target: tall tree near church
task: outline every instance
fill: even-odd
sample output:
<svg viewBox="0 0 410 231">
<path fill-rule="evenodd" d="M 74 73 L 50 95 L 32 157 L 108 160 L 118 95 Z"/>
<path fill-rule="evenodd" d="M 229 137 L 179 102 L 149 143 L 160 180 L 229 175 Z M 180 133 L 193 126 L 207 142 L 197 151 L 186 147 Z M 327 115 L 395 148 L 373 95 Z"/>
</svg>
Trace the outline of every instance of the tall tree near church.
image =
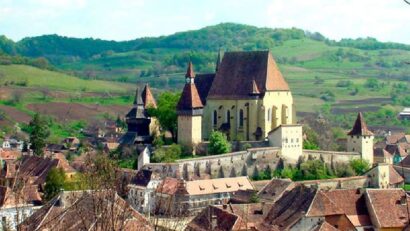
<svg viewBox="0 0 410 231">
<path fill-rule="evenodd" d="M 29 125 L 30 139 L 31 148 L 33 151 L 35 155 L 41 156 L 44 155 L 43 150 L 46 145 L 46 139 L 49 137 L 50 133 L 48 126 L 47 121 L 37 113 L 36 113 L 31 121 Z"/>
</svg>

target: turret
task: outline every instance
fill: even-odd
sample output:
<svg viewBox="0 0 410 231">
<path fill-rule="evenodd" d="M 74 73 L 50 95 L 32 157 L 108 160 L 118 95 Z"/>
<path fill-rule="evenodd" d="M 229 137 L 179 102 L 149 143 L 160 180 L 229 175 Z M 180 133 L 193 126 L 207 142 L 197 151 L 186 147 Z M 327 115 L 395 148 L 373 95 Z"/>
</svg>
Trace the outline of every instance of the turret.
<svg viewBox="0 0 410 231">
<path fill-rule="evenodd" d="M 369 130 L 361 112 L 359 112 L 356 119 L 355 123 L 352 129 L 348 134 L 347 143 L 347 151 L 354 152 L 358 152 L 361 154 L 361 158 L 367 160 L 371 164 L 373 164 L 373 146 L 374 134 Z"/>
<path fill-rule="evenodd" d="M 185 146 L 194 148 L 196 145 L 202 141 L 202 136 L 201 131 L 202 121 L 203 107 L 204 107 L 200 98 L 194 81 L 195 75 L 193 68 L 192 62 L 189 61 L 185 77 L 186 79 L 185 85 L 180 99 L 177 105 L 178 125 L 178 143 Z"/>
</svg>

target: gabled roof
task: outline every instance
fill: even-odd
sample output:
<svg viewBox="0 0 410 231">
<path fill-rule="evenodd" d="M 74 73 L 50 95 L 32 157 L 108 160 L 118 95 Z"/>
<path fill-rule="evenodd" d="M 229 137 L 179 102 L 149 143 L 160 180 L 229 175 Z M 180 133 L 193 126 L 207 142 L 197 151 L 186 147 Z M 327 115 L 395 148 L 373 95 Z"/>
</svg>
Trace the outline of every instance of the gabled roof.
<svg viewBox="0 0 410 231">
<path fill-rule="evenodd" d="M 146 109 L 149 107 L 157 108 L 157 106 L 155 98 L 154 98 L 150 88 L 148 84 L 146 84 L 142 92 L 142 99 L 144 106 L 145 110 Z"/>
<path fill-rule="evenodd" d="M 383 148 L 375 148 L 374 151 L 374 156 L 376 157 L 391 158 L 392 158 L 392 154 L 388 152 L 388 151 Z"/>
<path fill-rule="evenodd" d="M 287 230 L 297 222 L 304 216 L 313 200 L 316 193 L 316 189 L 306 187 L 302 185 L 297 185 L 291 191 L 285 192 L 283 196 L 278 200 L 274 204 L 271 209 L 268 213 L 264 221 L 264 226 L 267 227 L 273 228 L 273 230 Z"/>
<path fill-rule="evenodd" d="M 390 154 L 394 155 L 398 155 L 402 157 L 406 157 L 408 155 L 405 150 L 402 146 L 401 144 L 387 144 L 385 148 Z"/>
<path fill-rule="evenodd" d="M 208 97 L 214 99 L 246 99 L 252 96 L 250 94 L 253 86 L 252 81 L 255 80 L 256 85 L 262 95 L 267 91 L 289 91 L 289 86 L 283 77 L 270 52 L 268 51 L 251 51 L 249 52 L 226 52 L 220 64 L 211 88 Z"/>
<path fill-rule="evenodd" d="M 324 216 L 345 214 L 349 216 L 350 215 L 368 215 L 367 211 L 364 197 L 360 190 L 352 189 L 335 189 L 337 190 L 323 191 L 319 191 L 315 197 L 309 210 L 306 216 Z"/>
<path fill-rule="evenodd" d="M 408 197 L 403 189 L 366 189 L 366 199 L 368 203 L 369 214 L 375 214 L 371 218 L 375 228 L 402 228 L 406 227 L 409 223 L 408 202 Z"/>
<path fill-rule="evenodd" d="M 374 135 L 368 128 L 364 120 L 363 116 L 361 112 L 359 112 L 356 119 L 355 123 L 352 129 L 348 134 L 348 135 L 353 136 L 357 135 L 362 136 L 372 136 Z"/>
<path fill-rule="evenodd" d="M 282 194 L 286 191 L 291 190 L 294 185 L 294 183 L 289 179 L 276 179 L 274 178 L 267 184 L 258 192 L 258 197 L 262 200 L 271 201 L 275 201 L 282 196 Z"/>
<path fill-rule="evenodd" d="M 408 155 L 398 164 L 397 165 L 404 167 L 410 168 L 410 155 Z"/>
<path fill-rule="evenodd" d="M 25 219 L 20 226 L 22 231 L 35 230 L 95 230 L 93 231 L 106 230 L 101 227 L 113 230 L 154 230 L 146 218 L 133 209 L 128 203 L 114 192 L 107 190 L 105 191 L 64 191 L 51 200 L 41 208 L 33 213 L 29 218 Z"/>
</svg>

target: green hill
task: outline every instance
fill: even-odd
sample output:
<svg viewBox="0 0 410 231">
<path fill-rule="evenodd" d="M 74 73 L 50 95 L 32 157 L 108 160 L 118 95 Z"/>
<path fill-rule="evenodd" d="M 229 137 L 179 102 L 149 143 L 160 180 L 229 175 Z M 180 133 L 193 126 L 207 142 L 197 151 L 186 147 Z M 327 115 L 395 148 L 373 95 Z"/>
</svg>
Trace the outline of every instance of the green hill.
<svg viewBox="0 0 410 231">
<path fill-rule="evenodd" d="M 316 32 L 307 32 L 297 28 L 283 29 L 260 28 L 252 26 L 229 23 L 224 23 L 195 30 L 177 33 L 167 36 L 144 38 L 127 41 L 108 41 L 89 38 L 85 39 L 71 38 L 53 35 L 26 38 L 15 43 L 4 36 L 0 37 L 0 54 L 9 54 L 3 63 L 25 64 L 43 68 L 54 69 L 81 77 L 77 83 L 66 83 L 64 79 L 70 77 L 50 76 L 49 80 L 29 80 L 28 84 L 39 87 L 45 84 L 51 88 L 58 88 L 69 91 L 78 91 L 82 89 L 89 91 L 121 91 L 122 85 L 96 81 L 89 81 L 84 79 L 96 79 L 135 83 L 150 83 L 154 88 L 161 89 L 180 90 L 183 84 L 183 75 L 187 61 L 191 58 L 196 72 L 213 72 L 218 50 L 226 51 L 247 50 L 270 50 L 278 63 L 293 92 L 298 112 L 315 112 L 320 111 L 325 114 L 340 116 L 333 120 L 345 128 L 352 118 L 339 118 L 345 115 L 351 116 L 355 111 L 367 111 L 374 119 L 370 124 L 404 125 L 396 120 L 385 121 L 386 116 L 391 118 L 404 106 L 410 106 L 410 98 L 408 94 L 410 75 L 410 45 L 380 42 L 373 38 L 349 39 L 333 41 Z M 25 72 L 19 70 L 20 66 L 0 66 L 0 74 L 2 69 L 9 80 L 15 76 L 24 80 Z M 41 71 L 41 75 L 47 75 L 48 71 Z M 25 68 L 30 74 L 32 69 Z"/>
</svg>

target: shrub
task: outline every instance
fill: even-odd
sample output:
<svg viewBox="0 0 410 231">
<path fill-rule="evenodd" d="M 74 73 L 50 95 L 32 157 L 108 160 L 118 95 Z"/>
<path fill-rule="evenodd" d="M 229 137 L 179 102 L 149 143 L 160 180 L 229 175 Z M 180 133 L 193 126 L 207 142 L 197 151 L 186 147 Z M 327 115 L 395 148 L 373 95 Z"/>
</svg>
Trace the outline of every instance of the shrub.
<svg viewBox="0 0 410 231">
<path fill-rule="evenodd" d="M 163 147 L 156 149 L 151 159 L 154 163 L 158 163 L 165 162 L 167 163 L 174 162 L 178 159 L 180 159 L 182 152 L 182 148 L 181 146 L 176 144 L 172 144 L 172 145 L 167 147 Z"/>
<path fill-rule="evenodd" d="M 210 140 L 209 147 L 209 153 L 214 154 L 220 154 L 227 153 L 231 151 L 231 145 L 228 141 L 226 135 L 221 132 L 217 131 L 213 131 L 210 136 L 209 142 Z"/>
<path fill-rule="evenodd" d="M 370 169 L 370 165 L 369 162 L 363 159 L 352 159 L 349 164 L 354 171 L 355 171 L 356 175 L 363 175 L 366 171 Z"/>
</svg>

